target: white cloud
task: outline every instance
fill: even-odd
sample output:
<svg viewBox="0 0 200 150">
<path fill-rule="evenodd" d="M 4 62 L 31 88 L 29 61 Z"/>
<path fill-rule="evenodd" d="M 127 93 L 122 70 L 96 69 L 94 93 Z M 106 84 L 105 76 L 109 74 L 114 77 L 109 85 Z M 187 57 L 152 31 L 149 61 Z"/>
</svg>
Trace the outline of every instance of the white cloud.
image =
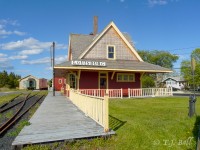
<svg viewBox="0 0 200 150">
<path fill-rule="evenodd" d="M 177 2 L 180 0 L 148 0 L 148 4 L 151 8 L 152 7 L 156 5 L 166 5 L 172 2 Z"/>
<path fill-rule="evenodd" d="M 44 69 L 47 70 L 51 70 L 49 71 L 53 70 L 53 67 L 48 67 Z"/>
<path fill-rule="evenodd" d="M 19 25 L 17 21 L 15 20 L 4 19 L 0 20 L 0 38 L 5 38 L 9 35 L 13 35 L 11 34 L 21 36 L 26 34 L 27 33 L 23 32 L 16 30 L 12 31 L 8 30 L 7 29 L 9 25 L 14 26 L 18 26 Z"/>
<path fill-rule="evenodd" d="M 26 34 L 25 32 L 21 32 L 16 30 L 11 33 L 21 36 L 22 36 Z"/>
<path fill-rule="evenodd" d="M 1 59 L 0 57 L 0 62 L 5 62 L 9 60 L 7 57 L 2 57 Z"/>
<path fill-rule="evenodd" d="M 22 60 L 21 63 L 24 64 L 28 65 L 43 64 L 49 64 L 47 63 L 51 64 L 51 60 L 50 57 L 45 57 L 43 58 L 42 58 L 34 60 Z M 58 64 L 63 62 L 67 60 L 67 55 L 65 56 L 59 56 L 55 58 L 55 64 Z"/>
<path fill-rule="evenodd" d="M 67 61 L 67 55 L 63 56 L 60 56 L 55 58 L 55 63 L 58 64 L 62 63 L 63 62 Z"/>
<path fill-rule="evenodd" d="M 8 55 L 6 54 L 0 53 L 0 59 L 2 57 L 6 57 Z"/>
<path fill-rule="evenodd" d="M 23 49 L 21 50 L 25 49 L 23 50 L 29 49 L 27 50 L 36 49 L 47 49 L 49 50 L 52 44 L 52 42 L 41 42 L 38 40 L 34 38 L 31 37 L 23 40 L 21 40 L 14 42 L 5 43 L 0 45 L 0 48 L 4 50 L 18 50 Z M 67 47 L 67 45 L 56 43 L 56 49 L 66 49 Z"/>
<path fill-rule="evenodd" d="M 1 62 L 0 60 L 0 70 L 12 70 L 14 67 L 7 61 Z"/>
<path fill-rule="evenodd" d="M 43 52 L 43 49 L 33 49 L 31 50 L 23 50 L 20 52 L 18 53 L 21 55 L 32 55 L 39 54 Z"/>
<path fill-rule="evenodd" d="M 164 5 L 168 4 L 168 1 L 170 0 L 148 0 L 148 4 L 151 8 L 152 7 L 156 5 Z"/>
<path fill-rule="evenodd" d="M 10 56 L 9 59 L 12 60 L 18 60 L 27 59 L 29 57 L 26 55 L 18 55 L 14 56 Z"/>
<path fill-rule="evenodd" d="M 41 64 L 45 64 L 50 63 L 50 57 L 44 57 L 44 58 L 33 60 L 22 60 L 21 63 L 24 64 L 28 65 Z"/>
<path fill-rule="evenodd" d="M 8 61 L 7 54 L 0 53 L 0 62 L 5 62 Z M 1 63 L 0 64 L 1 66 Z"/>
</svg>

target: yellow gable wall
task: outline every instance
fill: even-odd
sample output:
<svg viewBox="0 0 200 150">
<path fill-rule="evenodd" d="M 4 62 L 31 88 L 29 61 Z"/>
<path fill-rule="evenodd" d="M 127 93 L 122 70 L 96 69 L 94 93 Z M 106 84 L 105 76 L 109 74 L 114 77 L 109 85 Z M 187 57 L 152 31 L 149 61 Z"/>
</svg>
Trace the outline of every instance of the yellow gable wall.
<svg viewBox="0 0 200 150">
<path fill-rule="evenodd" d="M 107 46 L 110 45 L 114 45 L 115 47 L 115 53 L 116 59 L 125 60 L 138 60 L 137 58 L 130 49 L 120 37 L 113 27 L 110 27 L 108 30 L 97 42 L 89 51 L 84 57 L 86 59 L 107 59 Z"/>
</svg>

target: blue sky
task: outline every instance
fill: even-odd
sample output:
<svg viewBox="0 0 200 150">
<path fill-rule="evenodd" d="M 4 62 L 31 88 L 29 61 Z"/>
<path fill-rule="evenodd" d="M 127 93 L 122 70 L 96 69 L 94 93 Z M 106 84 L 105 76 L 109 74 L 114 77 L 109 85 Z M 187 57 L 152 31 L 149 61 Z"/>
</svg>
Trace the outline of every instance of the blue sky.
<svg viewBox="0 0 200 150">
<path fill-rule="evenodd" d="M 110 21 L 114 21 L 115 23 L 121 31 L 129 33 L 137 49 L 142 50 L 165 50 L 175 54 L 179 55 L 180 59 L 174 65 L 175 68 L 180 68 L 180 62 L 184 59 L 189 59 L 192 50 L 196 48 L 200 47 L 200 21 L 199 16 L 200 4 L 200 0 L 0 0 L 0 71 L 5 70 L 14 72 L 23 77 L 31 74 L 39 78 L 45 77 L 49 79 L 52 77 L 50 61 L 50 47 L 53 41 L 56 41 L 56 63 L 64 62 L 67 58 L 67 52 L 69 36 L 70 33 L 77 33 L 88 34 L 93 31 L 93 16 L 98 16 L 98 21 L 99 31 L 100 33 Z"/>
</svg>

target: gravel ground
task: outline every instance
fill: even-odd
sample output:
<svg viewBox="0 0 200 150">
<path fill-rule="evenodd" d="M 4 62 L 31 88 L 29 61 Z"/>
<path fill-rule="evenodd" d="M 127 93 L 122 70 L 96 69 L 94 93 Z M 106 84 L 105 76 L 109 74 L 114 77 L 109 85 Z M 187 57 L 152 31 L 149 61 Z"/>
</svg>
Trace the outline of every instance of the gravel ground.
<svg viewBox="0 0 200 150">
<path fill-rule="evenodd" d="M 14 140 L 18 133 L 18 131 L 16 134 L 16 129 L 20 128 L 19 127 L 19 125 L 23 124 L 23 122 L 27 123 L 27 122 L 30 118 L 30 112 L 28 112 L 19 120 L 18 121 L 11 129 L 10 129 L 1 137 L 0 138 L 0 150 L 11 150 L 11 147 L 12 143 Z M 38 97 L 34 96 L 36 97 L 32 97 L 30 100 L 29 99 L 25 105 L 26 106 L 22 109 L 24 110 L 28 108 L 32 103 L 36 101 Z M 43 102 L 44 98 L 44 96 L 38 103 L 39 105 Z M 36 106 L 37 105 L 33 106 L 36 107 Z"/>
</svg>

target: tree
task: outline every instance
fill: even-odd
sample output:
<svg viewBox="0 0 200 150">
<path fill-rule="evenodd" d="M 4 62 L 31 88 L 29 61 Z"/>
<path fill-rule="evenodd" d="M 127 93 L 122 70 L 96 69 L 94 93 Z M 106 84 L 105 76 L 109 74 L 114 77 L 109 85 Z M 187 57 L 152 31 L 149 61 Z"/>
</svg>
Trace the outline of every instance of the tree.
<svg viewBox="0 0 200 150">
<path fill-rule="evenodd" d="M 155 83 L 153 77 L 149 75 L 144 75 L 142 78 L 142 88 L 148 88 L 155 87 Z"/>
<path fill-rule="evenodd" d="M 178 59 L 179 57 L 176 55 L 170 53 L 166 51 L 160 51 L 156 50 L 150 51 L 140 50 L 142 51 L 138 51 L 138 53 L 144 61 L 150 63 L 164 67 L 168 68 L 172 68 L 173 67 L 173 63 L 175 63 Z"/>
<path fill-rule="evenodd" d="M 173 65 L 173 63 L 177 61 L 179 57 L 176 55 L 170 53 L 166 51 L 161 51 L 155 50 L 151 51 L 139 50 L 138 53 L 144 61 L 153 64 L 158 65 L 163 67 L 172 69 Z M 142 77 L 142 82 L 143 88 L 145 87 L 149 87 L 158 86 L 158 85 L 163 79 L 163 74 L 160 74 L 156 76 L 156 74 L 150 74 Z M 155 85 L 155 81 L 157 81 L 156 83 Z M 154 85 L 153 83 L 154 81 Z"/>
<path fill-rule="evenodd" d="M 17 81 L 21 78 L 18 74 L 17 76 L 16 74 L 12 72 L 9 74 L 4 70 L 3 72 L 0 72 L 0 88 L 3 87 L 11 88 L 15 88 L 18 87 L 19 83 L 19 81 Z"/>
<path fill-rule="evenodd" d="M 183 60 L 181 63 L 181 73 L 185 80 L 188 81 L 189 84 L 195 86 L 200 86 L 200 48 L 196 48 L 198 49 L 193 50 L 191 54 L 191 57 L 195 59 L 196 65 L 194 73 L 194 81 L 195 85 L 193 85 L 193 80 L 192 71 L 191 64 L 191 60 Z"/>
<path fill-rule="evenodd" d="M 195 59 L 197 63 L 200 63 L 200 48 L 195 49 L 192 53 L 191 56 L 191 57 Z"/>
</svg>

